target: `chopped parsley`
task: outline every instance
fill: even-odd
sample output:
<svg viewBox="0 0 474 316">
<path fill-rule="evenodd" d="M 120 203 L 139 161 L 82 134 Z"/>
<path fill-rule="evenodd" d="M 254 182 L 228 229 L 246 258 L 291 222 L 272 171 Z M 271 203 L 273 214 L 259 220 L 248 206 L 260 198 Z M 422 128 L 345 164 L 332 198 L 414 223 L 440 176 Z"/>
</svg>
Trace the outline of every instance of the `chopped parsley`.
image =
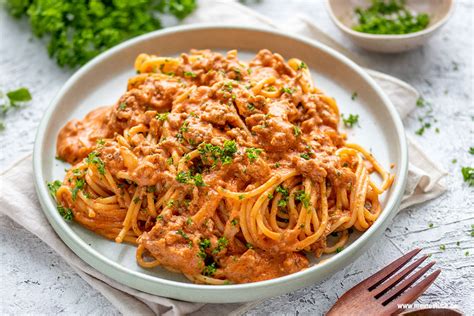
<svg viewBox="0 0 474 316">
<path fill-rule="evenodd" d="M 103 147 L 105 144 L 105 140 L 101 138 L 99 139 L 97 139 L 96 143 L 98 147 Z"/>
<path fill-rule="evenodd" d="M 207 256 L 206 252 L 206 248 L 207 249 L 211 247 L 211 243 L 209 239 L 204 239 L 199 242 L 199 248 L 200 250 L 197 255 L 202 259 L 205 260 Z"/>
<path fill-rule="evenodd" d="M 187 77 L 195 78 L 196 76 L 197 75 L 193 72 L 184 72 L 184 76 Z"/>
<path fill-rule="evenodd" d="M 300 64 L 299 64 L 297 69 L 299 70 L 303 69 L 307 69 L 307 66 L 302 60 Z"/>
<path fill-rule="evenodd" d="M 228 82 L 224 84 L 224 90 L 226 90 L 230 92 L 232 92 L 233 88 L 233 84 L 232 82 Z"/>
<path fill-rule="evenodd" d="M 125 109 L 127 106 L 127 104 L 123 102 L 119 104 L 119 109 L 121 110 L 125 110 Z"/>
<path fill-rule="evenodd" d="M 236 226 L 238 224 L 238 220 L 239 219 L 235 218 L 233 219 L 232 219 L 230 223 L 231 223 L 232 226 Z"/>
<path fill-rule="evenodd" d="M 423 97 L 419 97 L 416 102 L 416 106 L 419 107 L 424 107 L 425 105 L 425 99 L 424 101 Z"/>
<path fill-rule="evenodd" d="M 247 109 L 250 111 L 254 111 L 255 109 L 255 105 L 252 103 L 248 103 L 247 105 Z"/>
<path fill-rule="evenodd" d="M 311 153 L 302 153 L 304 154 L 300 154 L 300 157 L 306 160 L 307 160 L 311 159 L 310 154 Z"/>
<path fill-rule="evenodd" d="M 433 228 L 434 226 L 434 224 L 433 223 L 429 223 L 428 227 L 429 225 L 429 228 Z"/>
<path fill-rule="evenodd" d="M 156 119 L 160 121 L 166 121 L 168 118 L 169 112 L 164 112 L 166 113 L 157 113 L 156 115 Z"/>
<path fill-rule="evenodd" d="M 211 243 L 209 239 L 205 239 L 201 241 L 199 245 L 201 249 L 205 249 L 210 248 L 211 244 Z"/>
<path fill-rule="evenodd" d="M 268 86 L 266 90 L 269 92 L 273 92 L 276 91 L 276 88 L 273 86 Z"/>
<path fill-rule="evenodd" d="M 194 184 L 198 187 L 202 187 L 206 185 L 203 180 L 201 174 L 198 173 L 193 176 Z"/>
<path fill-rule="evenodd" d="M 158 215 L 156 219 L 162 221 L 163 221 L 164 217 L 163 219 L 163 215 Z"/>
<path fill-rule="evenodd" d="M 457 159 L 452 159 L 451 162 L 453 164 L 457 163 Z"/>
<path fill-rule="evenodd" d="M 440 250 L 445 251 L 446 250 L 446 246 L 443 244 L 439 246 Z"/>
<path fill-rule="evenodd" d="M 138 196 L 134 198 L 133 201 L 134 204 L 138 204 L 140 201 L 141 200 L 140 197 L 138 197 Z"/>
<path fill-rule="evenodd" d="M 183 237 L 186 241 L 189 240 L 189 236 L 181 229 L 178 229 L 177 232 L 177 234 Z"/>
<path fill-rule="evenodd" d="M 182 171 L 178 173 L 176 177 L 176 180 L 181 183 L 188 183 L 189 179 L 189 173 L 184 171 Z"/>
<path fill-rule="evenodd" d="M 214 261 L 212 264 L 205 266 L 205 267 L 202 272 L 203 275 L 208 276 L 213 276 L 216 272 L 217 271 L 216 264 Z"/>
<path fill-rule="evenodd" d="M 356 100 L 357 96 L 358 98 L 358 93 L 357 92 L 353 92 L 351 96 L 352 101 L 353 100 Z"/>
<path fill-rule="evenodd" d="M 288 196 L 289 198 L 289 193 L 287 189 L 286 189 L 281 185 L 280 185 L 276 188 L 276 192 L 281 194 L 282 196 L 282 197 L 278 202 L 278 206 L 282 208 L 286 207 L 287 206 Z"/>
<path fill-rule="evenodd" d="M 191 225 L 193 222 L 191 217 L 188 217 L 186 221 L 187 226 L 188 225 Z"/>
<path fill-rule="evenodd" d="M 351 128 L 355 125 L 358 124 L 359 120 L 359 115 L 357 114 L 349 114 L 349 115 L 346 119 L 343 114 L 341 116 L 345 127 L 350 128 Z"/>
<path fill-rule="evenodd" d="M 430 21 L 429 15 L 425 13 L 412 14 L 405 6 L 405 0 L 393 0 L 389 1 L 379 0 L 372 0 L 372 4 L 367 8 L 356 7 L 355 12 L 359 24 L 353 27 L 355 31 L 372 34 L 406 34 L 420 31 L 426 28 Z"/>
<path fill-rule="evenodd" d="M 70 221 L 74 218 L 73 213 L 71 209 L 70 208 L 66 208 L 58 204 L 57 209 L 59 213 L 65 220 Z"/>
<path fill-rule="evenodd" d="M 169 165 L 173 165 L 174 162 L 172 157 L 170 157 L 166 159 L 166 163 Z"/>
<path fill-rule="evenodd" d="M 344 248 L 343 247 L 339 247 L 336 249 L 336 253 L 341 253 L 339 252 L 343 251 Z"/>
<path fill-rule="evenodd" d="M 179 131 L 182 133 L 188 132 L 189 128 L 188 129 L 189 125 L 189 122 L 185 121 L 180 128 Z"/>
<path fill-rule="evenodd" d="M 218 240 L 218 244 L 216 248 L 212 251 L 212 254 L 217 254 L 227 247 L 229 242 L 226 237 L 220 237 Z"/>
<path fill-rule="evenodd" d="M 419 121 L 421 125 L 415 132 L 416 135 L 422 136 L 426 130 L 431 128 L 433 124 L 437 122 L 432 113 L 433 113 L 433 109 L 431 103 L 426 101 L 421 97 L 417 99 L 416 106 L 420 108 L 424 108 L 425 109 L 425 113 L 421 116 L 418 117 L 418 121 Z M 439 133 L 440 129 L 439 128 L 435 128 L 435 133 Z"/>
<path fill-rule="evenodd" d="M 48 189 L 51 195 L 55 200 L 56 198 L 56 196 L 57 190 L 61 187 L 62 183 L 62 182 L 58 180 L 54 180 L 56 181 L 48 182 L 47 185 Z"/>
<path fill-rule="evenodd" d="M 77 197 L 77 193 L 84 188 L 85 182 L 85 180 L 83 179 L 76 179 L 75 185 L 71 192 L 72 192 L 72 200 L 75 201 Z"/>
<path fill-rule="evenodd" d="M 472 155 L 474 155 L 474 147 L 470 147 L 468 152 Z"/>
<path fill-rule="evenodd" d="M 205 163 L 212 163 L 213 166 L 216 166 L 219 161 L 224 165 L 232 162 L 234 156 L 237 151 L 237 146 L 236 142 L 232 140 L 233 141 L 226 140 L 223 145 L 223 147 L 218 146 L 210 144 L 206 144 L 204 143 L 199 146 L 198 151 L 201 156 L 201 160 Z"/>
<path fill-rule="evenodd" d="M 249 249 L 253 249 L 254 248 L 252 244 L 247 242 L 246 245 L 247 248 Z"/>
<path fill-rule="evenodd" d="M 180 171 L 176 176 L 176 180 L 181 183 L 186 184 L 192 183 L 191 182 L 191 181 L 198 187 L 202 187 L 206 185 L 202 178 L 202 174 L 197 173 L 193 176 L 190 171 L 186 172 L 187 171 Z"/>
<path fill-rule="evenodd" d="M 463 176 L 463 180 L 470 186 L 474 186 L 474 168 L 470 167 L 462 167 L 461 171 Z"/>
<path fill-rule="evenodd" d="M 100 174 L 103 175 L 105 174 L 105 164 L 98 155 L 100 155 L 96 152 L 94 151 L 90 153 L 86 159 L 86 162 L 89 164 L 95 164 Z"/>
<path fill-rule="evenodd" d="M 285 189 L 282 185 L 278 185 L 280 186 L 277 186 L 276 191 L 277 193 L 281 193 L 283 197 L 288 197 L 289 195 L 289 193 L 287 189 Z"/>
<path fill-rule="evenodd" d="M 294 124 L 293 129 L 294 135 L 297 137 L 301 135 L 301 130 L 299 126 L 295 125 Z"/>
<path fill-rule="evenodd" d="M 282 87 L 281 90 L 282 93 L 286 93 L 291 95 L 294 91 L 293 89 L 286 87 Z"/>
<path fill-rule="evenodd" d="M 246 151 L 247 156 L 250 162 L 254 162 L 259 156 L 263 151 L 262 149 L 258 148 L 247 148 Z"/>
<path fill-rule="evenodd" d="M 267 197 L 268 197 L 269 200 L 273 199 L 273 197 L 274 197 L 272 193 L 268 193 Z"/>
<path fill-rule="evenodd" d="M 310 196 L 303 190 L 297 190 L 294 195 L 296 200 L 302 203 L 307 210 L 310 206 Z"/>
</svg>

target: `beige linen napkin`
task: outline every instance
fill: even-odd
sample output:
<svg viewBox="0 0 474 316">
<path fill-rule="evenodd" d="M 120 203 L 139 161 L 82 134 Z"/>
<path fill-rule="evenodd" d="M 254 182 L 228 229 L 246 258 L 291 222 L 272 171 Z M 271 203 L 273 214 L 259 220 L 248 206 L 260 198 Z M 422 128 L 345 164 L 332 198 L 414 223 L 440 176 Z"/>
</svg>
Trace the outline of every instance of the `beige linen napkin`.
<svg viewBox="0 0 474 316">
<path fill-rule="evenodd" d="M 148 294 L 123 285 L 103 275 L 84 262 L 71 251 L 59 238 L 49 224 L 42 212 L 35 191 L 31 155 L 28 155 L 0 174 L 0 212 L 7 216 L 37 236 L 53 249 L 87 282 L 94 288 L 100 292 L 121 312 L 125 315 L 179 315 L 194 312 L 201 308 L 204 304 L 184 302 Z M 407 188 L 400 209 L 435 198 L 446 190 L 441 182 L 446 172 L 434 162 L 429 159 L 410 137 L 408 137 L 410 163 Z M 191 23 L 214 22 L 233 23 L 239 25 L 253 25 L 263 27 L 280 28 L 270 20 L 237 3 L 221 0 L 214 1 L 210 0 L 200 2 L 200 8 L 186 22 Z M 368 70 L 369 73 L 385 91 L 403 118 L 415 108 L 416 101 L 419 96 L 416 90 L 407 84 L 393 77 L 373 71 Z M 348 52 L 304 17 L 300 17 L 280 29 L 321 41 L 346 55 L 365 67 L 367 63 L 360 57 Z M 256 302 L 244 304 L 208 304 L 202 312 L 206 314 L 218 314 L 241 313 L 256 304 Z"/>
</svg>

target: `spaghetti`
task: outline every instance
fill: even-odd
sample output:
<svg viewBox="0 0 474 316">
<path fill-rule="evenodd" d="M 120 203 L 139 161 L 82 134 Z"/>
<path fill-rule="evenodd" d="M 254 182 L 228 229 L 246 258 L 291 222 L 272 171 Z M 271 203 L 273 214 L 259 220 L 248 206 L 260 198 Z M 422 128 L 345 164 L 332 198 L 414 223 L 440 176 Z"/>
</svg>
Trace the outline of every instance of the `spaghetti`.
<svg viewBox="0 0 474 316">
<path fill-rule="evenodd" d="M 306 63 L 294 58 L 287 62 L 279 55 L 262 49 L 250 63 L 240 61 L 235 50 L 224 55 L 206 50 L 194 50 L 177 58 L 140 54 L 135 63 L 137 75 L 129 79 L 127 91 L 114 106 L 95 109 L 83 119 L 69 121 L 59 133 L 57 146 L 58 156 L 73 165 L 67 172 L 63 182 L 50 185 L 62 214 L 68 214 L 85 227 L 118 243 L 127 242 L 137 245 L 136 260 L 144 268 L 161 266 L 184 275 L 196 283 L 219 284 L 252 282 L 279 277 L 305 269 L 309 264 L 306 253 L 311 253 L 318 257 L 325 253 L 337 252 L 347 241 L 352 230 L 366 231 L 382 212 L 378 197 L 391 186 L 394 177 L 383 169 L 371 154 L 358 145 L 346 143 L 344 134 L 338 132 L 339 112 L 336 102 L 314 86 Z M 381 176 L 382 184 L 378 187 L 369 177 L 374 172 Z"/>
</svg>

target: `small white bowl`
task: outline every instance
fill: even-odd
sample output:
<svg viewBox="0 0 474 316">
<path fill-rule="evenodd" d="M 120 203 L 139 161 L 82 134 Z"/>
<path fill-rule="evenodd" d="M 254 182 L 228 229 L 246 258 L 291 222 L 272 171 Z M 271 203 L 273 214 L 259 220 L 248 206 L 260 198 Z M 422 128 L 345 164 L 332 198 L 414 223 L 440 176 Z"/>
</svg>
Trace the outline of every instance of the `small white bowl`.
<svg viewBox="0 0 474 316">
<path fill-rule="evenodd" d="M 354 11 L 356 7 L 360 7 L 364 8 L 370 5 L 370 0 L 327 0 L 326 4 L 331 18 L 338 28 L 358 46 L 371 51 L 390 53 L 396 53 L 410 50 L 425 44 L 430 37 L 435 34 L 451 15 L 453 10 L 454 4 L 454 0 L 407 0 L 406 3 L 408 10 L 418 13 L 427 13 L 430 18 L 430 22 L 427 28 L 421 31 L 400 35 L 385 35 L 371 34 L 359 32 L 352 29 L 358 22 Z"/>
</svg>

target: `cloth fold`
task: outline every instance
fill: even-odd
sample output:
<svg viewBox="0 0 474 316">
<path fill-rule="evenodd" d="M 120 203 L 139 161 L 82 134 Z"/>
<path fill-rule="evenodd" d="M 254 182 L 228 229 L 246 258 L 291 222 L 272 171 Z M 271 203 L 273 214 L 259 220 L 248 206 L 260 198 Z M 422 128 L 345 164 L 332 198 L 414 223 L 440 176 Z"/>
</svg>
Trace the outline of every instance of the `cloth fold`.
<svg viewBox="0 0 474 316">
<path fill-rule="evenodd" d="M 31 155 L 28 155 L 0 174 L 1 193 L 0 198 L 0 212 L 8 217 L 41 239 L 60 255 L 84 280 L 101 293 L 124 315 L 181 315 L 199 310 L 204 304 L 184 302 L 148 294 L 123 285 L 103 275 L 84 262 L 69 249 L 56 234 L 48 222 L 41 209 L 35 191 Z M 317 40 L 337 50 L 366 68 L 369 63 L 359 56 L 346 50 L 304 16 L 298 17 L 280 27 L 269 19 L 235 2 L 222 0 L 200 1 L 200 6 L 192 16 L 187 19 L 185 23 L 200 23 L 207 22 L 257 26 L 269 28 L 277 28 Z M 435 198 L 446 190 L 442 180 L 446 173 L 439 165 L 431 160 L 414 141 L 411 137 L 407 137 L 409 148 L 409 170 L 407 186 L 400 209 Z M 415 108 L 419 94 L 415 89 L 406 83 L 388 75 L 367 69 L 369 73 L 386 93 L 403 118 Z M 254 303 L 218 305 L 210 304 L 205 307 L 206 313 L 239 314 L 254 306 Z"/>
</svg>

